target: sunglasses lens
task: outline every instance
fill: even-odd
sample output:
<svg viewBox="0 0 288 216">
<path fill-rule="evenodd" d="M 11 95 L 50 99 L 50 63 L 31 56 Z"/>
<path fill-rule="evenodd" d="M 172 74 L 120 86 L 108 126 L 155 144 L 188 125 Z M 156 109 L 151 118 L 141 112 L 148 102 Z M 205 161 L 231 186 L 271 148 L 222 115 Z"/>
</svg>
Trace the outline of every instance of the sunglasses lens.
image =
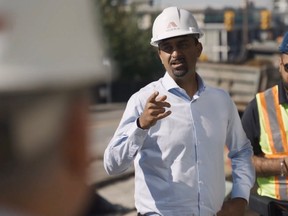
<svg viewBox="0 0 288 216">
<path fill-rule="evenodd" d="M 286 64 L 284 64 L 284 68 L 287 73 L 288 71 L 288 63 Z"/>
</svg>

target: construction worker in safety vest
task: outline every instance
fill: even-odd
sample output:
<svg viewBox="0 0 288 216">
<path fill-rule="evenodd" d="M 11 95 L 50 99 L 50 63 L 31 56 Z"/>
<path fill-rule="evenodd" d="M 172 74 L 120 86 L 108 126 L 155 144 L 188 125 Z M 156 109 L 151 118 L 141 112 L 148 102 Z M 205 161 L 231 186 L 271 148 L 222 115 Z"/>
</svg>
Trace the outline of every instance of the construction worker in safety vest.
<svg viewBox="0 0 288 216">
<path fill-rule="evenodd" d="M 90 191 L 87 185 L 87 167 L 88 155 L 86 151 L 88 146 L 88 110 L 90 102 L 89 91 L 90 87 L 104 80 L 103 53 L 101 34 L 98 27 L 94 2 L 86 0 L 0 0 L 0 7 L 0 216 L 7 216 L 68 216 L 79 215 L 85 209 L 88 202 Z"/>
<path fill-rule="evenodd" d="M 263 92 L 256 94 L 256 96 L 248 105 L 242 116 L 242 123 L 245 131 L 252 144 L 254 152 L 253 161 L 256 171 L 258 188 L 257 193 L 261 196 L 272 198 L 272 200 L 281 200 L 288 201 L 288 179 L 287 175 L 288 173 L 288 123 L 288 99 L 287 95 L 288 91 L 288 31 L 284 36 L 281 44 L 279 48 L 279 70 L 281 77 L 281 81 L 276 85 Z"/>
</svg>

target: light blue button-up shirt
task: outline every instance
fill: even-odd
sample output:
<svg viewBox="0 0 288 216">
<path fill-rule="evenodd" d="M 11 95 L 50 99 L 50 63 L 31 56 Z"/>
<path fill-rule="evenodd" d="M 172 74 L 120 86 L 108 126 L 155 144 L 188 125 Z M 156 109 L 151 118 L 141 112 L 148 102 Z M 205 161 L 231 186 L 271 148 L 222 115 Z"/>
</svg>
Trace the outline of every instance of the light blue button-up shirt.
<svg viewBox="0 0 288 216">
<path fill-rule="evenodd" d="M 158 213 L 150 215 L 177 216 L 213 216 L 221 209 L 225 194 L 224 149 L 225 144 L 230 151 L 228 156 L 232 159 L 232 170 L 233 180 L 232 197 L 241 197 L 248 200 L 251 188 L 255 179 L 254 169 L 251 159 L 253 152 L 250 143 L 243 130 L 237 109 L 227 92 L 223 90 L 205 86 L 201 78 L 197 75 L 199 89 L 192 99 L 175 82 L 167 72 L 164 77 L 146 86 L 133 95 L 129 100 L 122 118 L 118 127 L 104 154 L 104 166 L 108 174 L 120 174 L 129 168 L 134 162 L 135 170 L 135 205 L 139 213 Z M 160 95 L 167 95 L 167 100 L 171 105 L 171 115 L 159 121 L 148 130 L 139 129 L 136 122 L 143 110 L 148 98 L 154 91 L 158 91 Z"/>
</svg>

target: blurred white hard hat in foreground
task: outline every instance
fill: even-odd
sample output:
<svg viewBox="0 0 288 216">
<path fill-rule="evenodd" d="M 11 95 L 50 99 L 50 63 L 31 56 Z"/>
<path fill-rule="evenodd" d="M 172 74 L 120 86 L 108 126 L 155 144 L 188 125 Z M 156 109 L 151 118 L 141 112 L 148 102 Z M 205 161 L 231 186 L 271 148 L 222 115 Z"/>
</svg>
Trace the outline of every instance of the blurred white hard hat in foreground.
<svg viewBox="0 0 288 216">
<path fill-rule="evenodd" d="M 0 0 L 0 93 L 42 91 L 58 89 L 75 88 L 92 85 L 104 79 L 105 73 L 103 63 L 103 49 L 102 36 L 97 18 L 96 6 L 89 0 Z"/>
</svg>

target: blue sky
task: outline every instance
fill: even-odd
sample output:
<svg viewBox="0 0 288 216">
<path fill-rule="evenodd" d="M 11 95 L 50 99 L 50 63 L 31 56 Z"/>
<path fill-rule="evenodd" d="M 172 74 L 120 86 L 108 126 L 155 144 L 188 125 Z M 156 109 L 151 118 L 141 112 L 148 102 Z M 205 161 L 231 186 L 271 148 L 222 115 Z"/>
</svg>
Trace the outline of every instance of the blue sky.
<svg viewBox="0 0 288 216">
<path fill-rule="evenodd" d="M 245 1 L 243 0 L 198 0 L 155 0 L 156 5 L 157 4 L 161 4 L 163 6 L 179 6 L 192 8 L 199 9 L 204 8 L 208 6 L 211 6 L 216 8 L 220 8 L 226 6 L 240 7 L 240 6 L 244 4 Z M 252 3 L 253 1 L 256 6 L 263 6 L 269 8 L 271 7 L 271 4 L 272 0 L 250 0 Z"/>
</svg>

